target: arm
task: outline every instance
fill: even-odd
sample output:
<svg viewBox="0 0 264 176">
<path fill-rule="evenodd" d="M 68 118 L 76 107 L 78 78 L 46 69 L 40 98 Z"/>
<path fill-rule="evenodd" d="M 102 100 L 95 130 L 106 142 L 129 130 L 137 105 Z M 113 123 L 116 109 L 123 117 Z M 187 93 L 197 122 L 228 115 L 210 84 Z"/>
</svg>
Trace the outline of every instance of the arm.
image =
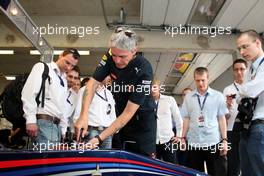
<svg viewBox="0 0 264 176">
<path fill-rule="evenodd" d="M 173 122 L 176 123 L 177 137 L 181 137 L 182 135 L 183 120 L 182 119 L 178 106 L 174 98 L 172 97 L 170 97 L 171 101 L 171 107 L 170 107 L 172 114 Z"/>
<path fill-rule="evenodd" d="M 222 142 L 222 147 L 220 149 L 220 155 L 226 155 L 227 153 L 227 147 L 228 149 L 227 142 L 227 132 L 226 121 L 225 116 L 221 116 L 223 117 L 219 117 L 218 120 L 220 130 Z"/>
<path fill-rule="evenodd" d="M 264 78 L 264 65 L 262 64 L 259 68 L 258 73 L 257 73 L 255 78 L 254 79 L 247 82 L 241 87 L 240 92 L 242 95 L 242 96 L 254 98 L 258 96 L 258 95 L 264 91 L 264 81 L 263 76 Z"/>
<path fill-rule="evenodd" d="M 88 114 L 89 108 L 95 93 L 95 91 L 97 88 L 99 84 L 100 83 L 93 78 L 91 78 L 87 84 L 83 94 L 82 107 L 81 111 L 80 116 L 76 122 L 75 125 L 75 131 L 77 139 L 77 142 L 80 136 L 80 131 L 83 127 L 83 132 L 82 137 L 87 133 L 88 123 Z"/>
<path fill-rule="evenodd" d="M 185 151 L 186 149 L 186 138 L 189 127 L 190 119 L 189 117 L 184 117 L 183 122 L 183 129 L 181 141 L 181 149 Z"/>
<path fill-rule="evenodd" d="M 136 112 L 139 107 L 139 105 L 134 103 L 130 101 L 129 100 L 124 110 L 120 116 L 105 130 L 99 135 L 99 137 L 102 141 L 106 139 L 108 137 L 112 135 L 117 131 L 119 130 L 128 123 L 133 116 Z M 99 144 L 99 140 L 96 138 L 92 138 L 88 143 L 92 146 L 90 147 L 94 148 Z"/>
<path fill-rule="evenodd" d="M 21 99 L 23 103 L 23 106 L 24 116 L 26 120 L 26 128 L 27 132 L 30 137 L 36 137 L 37 135 L 37 131 L 38 131 L 36 115 L 37 113 L 37 104 L 35 98 L 40 90 L 42 79 L 41 79 L 44 68 L 44 66 L 42 63 L 38 63 L 34 65 L 26 82 L 21 93 Z"/>
</svg>

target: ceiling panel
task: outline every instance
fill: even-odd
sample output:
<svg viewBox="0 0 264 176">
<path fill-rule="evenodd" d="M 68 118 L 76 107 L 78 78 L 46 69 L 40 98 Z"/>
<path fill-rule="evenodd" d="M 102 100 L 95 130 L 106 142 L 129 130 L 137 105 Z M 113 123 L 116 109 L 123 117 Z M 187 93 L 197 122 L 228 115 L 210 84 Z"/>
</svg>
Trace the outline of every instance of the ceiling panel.
<svg viewBox="0 0 264 176">
<path fill-rule="evenodd" d="M 154 25 L 158 26 L 162 24 L 163 24 L 165 18 L 165 14 L 167 10 L 168 0 L 141 0 L 141 20 L 142 24 L 147 25 Z"/>
<path fill-rule="evenodd" d="M 213 82 L 216 79 L 231 66 L 233 62 L 233 58 L 231 54 L 218 54 L 214 59 L 207 67 L 209 71 L 209 83 Z"/>
<path fill-rule="evenodd" d="M 169 1 L 168 9 L 164 24 L 172 25 L 176 26 L 181 25 L 179 24 L 185 25 L 188 18 L 190 12 L 195 1 L 196 0 L 187 0 L 189 1 L 183 0 L 176 0 L 172 1 Z"/>
<path fill-rule="evenodd" d="M 170 52 L 166 53 L 162 53 L 160 57 L 160 62 L 158 62 L 157 70 L 156 71 L 155 76 L 162 82 L 160 83 L 164 83 L 164 82 L 174 62 L 176 55 L 176 53 L 171 53 L 173 52 L 169 53 Z"/>
<path fill-rule="evenodd" d="M 263 8 L 264 6 L 264 1 L 262 0 L 255 4 L 255 5 L 245 17 L 238 26 L 238 29 L 245 30 L 251 29 L 255 29 L 258 32 L 263 32 L 264 30 L 264 22 L 263 24 L 264 12 Z"/>
<path fill-rule="evenodd" d="M 161 53 L 157 52 L 144 52 L 144 56 L 151 64 L 153 71 L 154 75 L 156 71 L 157 64 L 159 61 Z"/>
<path fill-rule="evenodd" d="M 213 23 L 213 25 L 217 26 L 221 26 L 226 27 L 231 26 L 232 28 L 236 28 L 246 17 L 248 14 L 254 7 L 258 1 L 259 0 L 228 0 L 224 5 L 223 7 L 216 18 Z M 260 13 L 259 11 L 256 13 Z M 251 26 L 252 27 L 255 25 Z"/>
</svg>

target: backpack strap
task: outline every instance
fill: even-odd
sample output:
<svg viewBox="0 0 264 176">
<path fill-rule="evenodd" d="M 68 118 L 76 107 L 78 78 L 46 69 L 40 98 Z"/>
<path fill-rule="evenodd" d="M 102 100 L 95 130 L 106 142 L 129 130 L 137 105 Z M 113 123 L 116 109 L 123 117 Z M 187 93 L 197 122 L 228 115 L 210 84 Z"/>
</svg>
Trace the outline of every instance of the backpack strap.
<svg viewBox="0 0 264 176">
<path fill-rule="evenodd" d="M 49 83 L 50 85 L 49 69 L 48 65 L 44 62 L 42 62 L 44 65 L 44 70 L 42 74 L 42 78 L 41 87 L 39 92 L 36 97 L 37 106 L 39 106 L 40 102 L 39 98 L 40 96 L 41 95 L 42 95 L 41 100 L 41 105 L 42 109 L 44 107 L 45 93 L 45 83 L 48 78 Z"/>
</svg>

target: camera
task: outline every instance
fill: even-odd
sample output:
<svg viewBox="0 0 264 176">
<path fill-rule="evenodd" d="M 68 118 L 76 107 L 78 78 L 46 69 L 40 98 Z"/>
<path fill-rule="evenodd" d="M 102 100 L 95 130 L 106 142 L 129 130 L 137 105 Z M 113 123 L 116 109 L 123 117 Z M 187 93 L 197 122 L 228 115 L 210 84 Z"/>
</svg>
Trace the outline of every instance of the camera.
<svg viewBox="0 0 264 176">
<path fill-rule="evenodd" d="M 257 104 L 258 98 L 258 97 L 256 98 L 243 98 L 238 106 L 238 111 L 239 111 L 236 118 L 237 118 L 244 124 L 249 124 L 253 117 L 255 108 Z"/>
</svg>

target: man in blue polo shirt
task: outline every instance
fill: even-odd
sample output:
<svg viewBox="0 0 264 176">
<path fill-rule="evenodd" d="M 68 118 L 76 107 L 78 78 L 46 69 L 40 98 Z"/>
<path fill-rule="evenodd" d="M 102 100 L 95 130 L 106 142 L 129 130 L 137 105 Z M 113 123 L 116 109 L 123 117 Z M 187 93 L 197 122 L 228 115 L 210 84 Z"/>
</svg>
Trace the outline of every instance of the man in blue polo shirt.
<svg viewBox="0 0 264 176">
<path fill-rule="evenodd" d="M 75 125 L 76 129 L 77 139 L 80 134 L 80 129 L 83 128 L 86 132 L 88 126 L 87 124 L 88 120 L 87 118 L 88 110 L 97 87 L 102 80 L 109 74 L 113 80 L 112 91 L 116 104 L 116 109 L 117 119 L 105 130 L 99 135 L 89 141 L 89 142 L 94 148 L 96 144 L 100 143 L 105 139 L 119 130 L 121 142 L 124 144 L 129 141 L 132 145 L 127 145 L 127 149 L 131 151 L 145 155 L 151 156 L 155 156 L 156 124 L 156 115 L 154 110 L 156 106 L 154 101 L 150 94 L 151 81 L 153 77 L 153 73 L 151 65 L 144 57 L 136 54 L 137 52 L 138 38 L 135 32 L 129 29 L 123 28 L 117 28 L 110 38 L 110 49 L 102 58 L 92 77 L 88 83 L 85 90 L 84 95 L 82 108 L 80 116 Z"/>
<path fill-rule="evenodd" d="M 197 67 L 194 72 L 194 79 L 196 86 L 196 90 L 193 91 L 185 96 L 184 102 L 182 106 L 182 116 L 184 117 L 183 124 L 183 132 L 182 143 L 186 145 L 186 139 L 188 144 L 188 161 L 189 167 L 202 171 L 204 171 L 204 162 L 206 162 L 207 170 L 209 175 L 217 175 L 221 176 L 226 175 L 227 168 L 226 165 L 226 159 L 227 149 L 228 147 L 227 142 L 226 121 L 225 116 L 228 112 L 223 94 L 213 89 L 208 86 L 209 74 L 207 68 L 203 67 Z"/>
</svg>

